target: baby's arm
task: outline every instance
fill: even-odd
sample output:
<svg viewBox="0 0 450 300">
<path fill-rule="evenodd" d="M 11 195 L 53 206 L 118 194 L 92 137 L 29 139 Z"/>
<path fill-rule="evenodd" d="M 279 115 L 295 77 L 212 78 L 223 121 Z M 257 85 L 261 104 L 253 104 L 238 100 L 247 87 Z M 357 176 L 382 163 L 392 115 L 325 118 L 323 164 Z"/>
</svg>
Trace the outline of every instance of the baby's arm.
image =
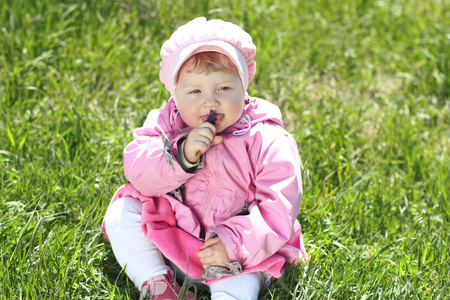
<svg viewBox="0 0 450 300">
<path fill-rule="evenodd" d="M 302 193 L 299 156 L 295 140 L 289 135 L 281 135 L 268 148 L 263 150 L 258 162 L 257 176 L 254 183 L 256 188 L 255 193 L 255 201 L 251 204 L 248 215 L 240 215 L 229 218 L 213 230 L 220 237 L 226 248 L 231 261 L 236 261 L 247 267 L 256 265 L 272 255 L 297 235 L 296 218 L 300 205 Z"/>
<path fill-rule="evenodd" d="M 136 130 L 134 134 L 134 140 L 125 147 L 124 152 L 124 171 L 127 178 L 140 193 L 149 196 L 156 196 L 165 194 L 178 188 L 194 175 L 184 171 L 173 155 L 177 150 L 177 144 L 176 140 L 168 141 L 173 143 L 169 150 L 164 148 L 168 146 L 163 137 L 161 131 L 164 131 L 169 138 L 173 138 L 168 120 L 167 107 L 161 110 L 155 110 L 150 113 L 143 127 Z M 166 158 L 168 156 L 173 160 L 173 168 Z"/>
</svg>

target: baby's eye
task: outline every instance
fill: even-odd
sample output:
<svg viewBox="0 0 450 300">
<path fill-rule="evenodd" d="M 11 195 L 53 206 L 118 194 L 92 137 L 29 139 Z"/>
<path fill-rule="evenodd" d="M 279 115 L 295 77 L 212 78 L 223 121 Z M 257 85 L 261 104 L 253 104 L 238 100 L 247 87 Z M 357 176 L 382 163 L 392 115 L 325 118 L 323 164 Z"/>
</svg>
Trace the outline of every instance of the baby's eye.
<svg viewBox="0 0 450 300">
<path fill-rule="evenodd" d="M 201 90 L 197 89 L 194 89 L 191 93 L 195 94 L 200 93 L 201 93 Z"/>
<path fill-rule="evenodd" d="M 230 88 L 226 86 L 222 86 L 224 87 L 220 87 L 219 90 L 225 91 L 223 90 L 229 90 Z"/>
</svg>

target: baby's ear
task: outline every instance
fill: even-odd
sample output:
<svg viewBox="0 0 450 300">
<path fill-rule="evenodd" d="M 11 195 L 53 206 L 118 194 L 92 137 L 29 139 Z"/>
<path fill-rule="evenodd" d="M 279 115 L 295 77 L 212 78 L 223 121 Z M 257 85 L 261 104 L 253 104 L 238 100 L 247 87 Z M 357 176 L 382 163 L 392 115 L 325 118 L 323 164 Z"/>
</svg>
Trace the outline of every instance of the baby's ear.
<svg viewBox="0 0 450 300">
<path fill-rule="evenodd" d="M 215 145 L 221 143 L 223 141 L 223 137 L 221 136 L 215 136 L 211 144 L 211 145 Z"/>
</svg>

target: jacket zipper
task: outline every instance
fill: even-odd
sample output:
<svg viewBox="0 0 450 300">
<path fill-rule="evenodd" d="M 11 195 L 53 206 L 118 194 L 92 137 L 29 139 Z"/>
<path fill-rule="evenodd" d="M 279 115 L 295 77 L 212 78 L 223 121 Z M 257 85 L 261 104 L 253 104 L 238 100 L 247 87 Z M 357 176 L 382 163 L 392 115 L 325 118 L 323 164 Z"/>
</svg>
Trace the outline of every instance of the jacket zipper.
<svg viewBox="0 0 450 300">
<path fill-rule="evenodd" d="M 209 159 L 208 167 L 210 171 L 212 180 L 211 189 L 210 189 L 207 197 L 205 202 L 206 204 L 203 209 L 201 214 L 202 220 L 203 221 L 205 220 L 205 216 L 209 207 L 211 203 L 211 201 L 214 196 L 216 188 L 217 182 L 217 178 L 213 162 L 214 162 L 214 149 L 210 149 L 208 157 Z"/>
</svg>

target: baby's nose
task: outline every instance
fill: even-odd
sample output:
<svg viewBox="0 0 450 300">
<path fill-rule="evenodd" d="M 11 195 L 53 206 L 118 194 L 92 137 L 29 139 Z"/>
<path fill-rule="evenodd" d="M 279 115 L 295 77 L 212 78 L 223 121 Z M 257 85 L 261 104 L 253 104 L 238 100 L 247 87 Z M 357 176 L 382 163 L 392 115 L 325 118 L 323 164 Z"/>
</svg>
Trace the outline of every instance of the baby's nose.
<svg viewBox="0 0 450 300">
<path fill-rule="evenodd" d="M 219 97 L 218 97 L 217 93 L 213 93 L 205 97 L 205 105 L 212 108 L 217 107 L 219 105 L 220 105 Z"/>
</svg>

